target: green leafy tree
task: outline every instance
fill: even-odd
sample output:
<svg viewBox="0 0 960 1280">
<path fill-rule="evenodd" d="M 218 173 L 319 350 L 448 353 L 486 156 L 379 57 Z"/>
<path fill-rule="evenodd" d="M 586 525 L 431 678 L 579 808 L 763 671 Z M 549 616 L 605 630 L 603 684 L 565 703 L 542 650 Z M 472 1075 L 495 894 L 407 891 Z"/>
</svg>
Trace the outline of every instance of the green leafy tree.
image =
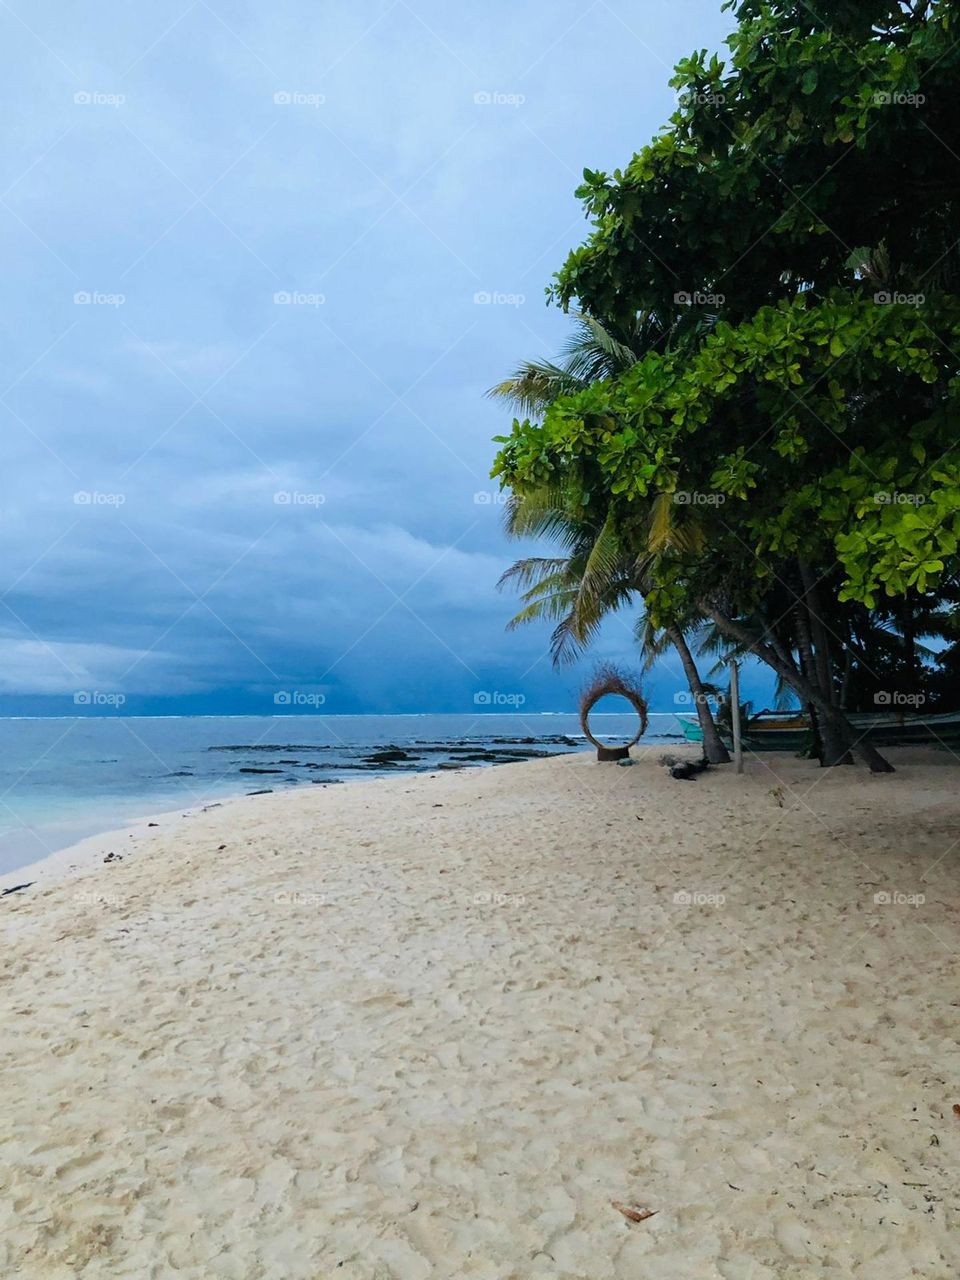
<svg viewBox="0 0 960 1280">
<path fill-rule="evenodd" d="M 661 316 L 664 340 L 627 371 L 555 400 L 537 423 L 515 422 L 494 469 L 518 493 L 546 485 L 563 490 L 565 503 L 591 507 L 628 540 L 644 527 L 635 512 L 668 505 L 676 524 L 695 516 L 706 549 L 658 556 L 648 602 L 654 622 L 665 626 L 696 611 L 712 619 L 724 635 L 761 656 L 820 718 L 827 764 L 845 759 L 852 748 L 876 770 L 890 768 L 869 743 L 856 739 L 840 706 L 837 672 L 845 653 L 836 619 L 845 604 L 871 610 L 905 600 L 931 602 L 957 578 L 960 531 L 960 462 L 955 441 L 960 387 L 960 302 L 954 292 L 960 275 L 955 232 L 960 194 L 960 118 L 953 107 L 960 46 L 956 3 L 838 3 L 824 13 L 778 0 L 740 2 L 729 65 L 700 52 L 677 67 L 680 107 L 665 131 L 613 176 L 587 171 L 580 192 L 594 226 L 588 241 L 571 254 L 550 291 L 556 301 L 625 326 L 638 313 Z M 770 604 L 786 594 L 792 640 Z"/>
<path fill-rule="evenodd" d="M 555 663 L 572 659 L 591 639 L 604 615 L 642 598 L 645 586 L 644 561 L 623 546 L 611 520 L 595 525 L 584 510 L 566 511 L 554 492 L 547 490 L 513 501 L 508 509 L 507 528 L 512 537 L 547 535 L 559 539 L 568 552 L 564 558 L 527 558 L 519 561 L 501 578 L 501 585 L 516 584 L 524 593 L 524 607 L 510 625 L 548 618 L 556 622 L 551 648 Z M 663 327 L 654 315 L 636 317 L 629 330 L 618 332 L 590 317 L 576 315 L 574 332 L 563 348 L 562 362 L 526 361 L 487 394 L 527 413 L 542 413 L 561 397 L 579 392 L 596 381 L 613 380 L 634 366 L 642 354 L 656 349 L 663 341 Z M 712 763 L 727 763 L 730 757 L 716 729 L 706 689 L 682 628 L 674 622 L 663 632 L 677 652 L 695 704 L 703 733 L 705 757 Z M 655 642 L 651 634 L 649 653 Z"/>
<path fill-rule="evenodd" d="M 649 556 L 639 560 L 621 541 L 610 519 L 596 527 L 585 514 L 566 511 L 556 505 L 555 495 L 547 493 L 512 499 L 507 510 L 507 530 L 513 537 L 546 536 L 558 542 L 564 553 L 558 557 L 531 557 L 518 560 L 501 577 L 499 586 L 514 586 L 522 591 L 523 609 L 511 620 L 510 629 L 535 621 L 554 621 L 550 652 L 556 665 L 575 659 L 593 640 L 605 616 L 643 600 Z M 664 652 L 664 641 L 674 648 L 679 658 L 695 705 L 703 734 L 704 757 L 712 764 L 729 763 L 729 754 L 720 736 L 710 706 L 711 689 L 703 681 L 682 627 L 674 623 L 664 628 L 661 636 L 643 617 L 635 632 L 649 665 Z"/>
</svg>

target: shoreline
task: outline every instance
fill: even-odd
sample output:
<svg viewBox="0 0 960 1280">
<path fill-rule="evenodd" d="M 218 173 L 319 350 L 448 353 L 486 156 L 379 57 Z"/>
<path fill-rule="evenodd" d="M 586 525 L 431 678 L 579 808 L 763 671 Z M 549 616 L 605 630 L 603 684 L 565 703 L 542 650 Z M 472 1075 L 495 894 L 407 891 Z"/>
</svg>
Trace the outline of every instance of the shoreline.
<svg viewBox="0 0 960 1280">
<path fill-rule="evenodd" d="M 7 822 L 0 825 L 0 892 L 41 865 L 45 872 L 75 845 L 140 827 L 143 823 L 179 809 L 192 812 L 207 804 L 224 803 L 257 790 L 288 790 L 309 781 L 333 784 L 400 774 L 400 768 L 383 768 L 376 763 L 377 752 L 396 751 L 396 744 L 420 759 L 401 769 L 426 772 L 460 756 L 466 746 L 490 757 L 515 754 L 499 735 L 512 728 L 522 756 L 528 744 L 542 742 L 546 750 L 559 754 L 586 744 L 581 731 L 565 728 L 561 735 L 570 746 L 550 747 L 558 738 L 557 726 L 575 718 L 567 713 L 539 713 L 529 725 L 513 712 L 484 712 L 464 723 L 463 715 L 346 716 L 341 719 L 381 723 L 381 735 L 357 730 L 356 741 L 338 742 L 314 731 L 317 717 L 292 715 L 269 718 L 260 716 L 206 717 L 207 722 L 221 722 L 221 737 L 206 730 L 140 744 L 170 770 L 166 776 L 190 779 L 180 788 L 152 786 L 149 776 L 127 777 L 122 764 L 105 758 L 99 772 L 87 768 L 58 785 L 55 774 L 21 790 L 16 768 L 9 768 Z M 262 731 L 247 749 L 233 743 L 240 731 L 227 728 L 227 722 L 271 724 L 274 740 L 288 732 L 296 742 L 270 741 Z M 79 725 L 90 719 L 89 729 L 109 731 L 121 719 L 145 719 L 141 717 L 71 717 L 66 718 Z M 95 749 L 108 757 L 117 754 L 124 743 L 97 738 Z M 664 724 L 650 741 L 664 745 L 681 740 L 666 734 Z M 277 757 L 308 752 L 299 758 L 264 761 L 261 752 L 274 750 Z M 392 722 L 406 722 L 406 735 L 393 740 Z M 461 725 L 445 744 L 448 728 L 439 729 L 438 720 Z M 45 756 L 46 739 L 28 740 L 34 752 Z M 423 739 L 419 723 L 434 724 L 435 738 Z M 604 713 L 604 726 L 624 720 L 622 713 Z M 307 746 L 299 746 L 298 730 L 306 735 Z M 34 726 L 51 717 L 34 717 Z M 166 717 L 188 721 L 204 717 Z M 218 750 L 235 754 L 208 756 Z"/>
<path fill-rule="evenodd" d="M 286 795 L 303 791 L 305 786 L 291 783 L 251 792 L 232 792 L 204 803 L 145 813 L 126 824 L 94 832 L 53 851 L 43 857 L 0 874 L 0 897 L 13 886 L 30 880 L 30 888 L 43 889 L 70 879 L 86 875 L 100 867 L 110 854 L 118 854 L 118 862 L 128 856 L 145 852 L 142 845 L 169 833 L 177 826 L 215 809 L 227 810 L 250 799 L 260 799 L 270 795 Z M 380 781 L 393 777 L 407 777 L 411 774 L 371 772 L 368 776 L 325 781 L 316 785 L 317 791 L 337 786 Z M 128 844 L 131 840 L 137 843 L 132 847 Z"/>
<path fill-rule="evenodd" d="M 124 855 L 140 851 L 127 846 L 130 840 L 140 842 L 160 833 L 169 833 L 171 827 L 214 809 L 225 809 L 244 800 L 275 794 L 288 794 L 303 790 L 303 784 L 287 783 L 251 792 L 226 792 L 222 797 L 169 809 L 141 813 L 126 824 L 94 831 L 50 852 L 42 857 L 0 873 L 0 898 L 11 886 L 28 879 L 34 887 L 43 888 L 69 878 L 85 874 L 99 866 L 110 853 Z M 363 778 L 341 780 L 344 785 L 366 781 L 372 782 L 392 775 L 386 774 L 373 774 Z M 341 784 L 332 780 L 317 784 L 317 790 Z"/>
<path fill-rule="evenodd" d="M 42 890 L 65 880 L 85 876 L 101 867 L 111 854 L 119 855 L 117 861 L 146 852 L 144 846 L 161 839 L 177 826 L 213 810 L 222 810 L 227 821 L 232 809 L 251 799 L 263 799 L 269 795 L 288 796 L 307 793 L 303 783 L 276 782 L 262 790 L 225 793 L 206 802 L 141 813 L 127 823 L 95 831 L 52 851 L 44 856 L 0 874 L 0 898 L 14 896 L 8 891 L 29 881 L 21 891 Z M 356 786 L 415 778 L 433 778 L 452 775 L 453 771 L 398 770 L 372 771 L 316 783 L 316 790 L 322 791 L 341 786 Z M 701 746 L 682 741 L 658 739 L 644 746 L 642 742 L 630 750 L 634 763 L 649 762 L 653 751 L 659 754 L 667 750 L 681 758 L 699 758 Z M 774 774 L 776 763 L 796 757 L 776 752 L 749 752 L 747 758 Z M 466 765 L 455 773 L 475 772 L 517 767 L 513 764 Z M 577 750 L 541 758 L 561 760 L 582 755 L 593 761 L 592 752 Z M 892 754 L 929 753 L 935 760 L 936 748 L 894 748 Z M 732 765 L 712 767 L 714 775 L 733 772 Z M 813 769 L 813 776 L 820 774 L 809 761 L 796 761 Z"/>
<path fill-rule="evenodd" d="M 92 833 L 63 847 L 52 851 L 44 857 L 0 874 L 0 895 L 19 883 L 28 882 L 30 888 L 43 889 L 67 879 L 83 876 L 98 868 L 109 854 L 116 853 L 121 856 L 134 851 L 127 847 L 130 840 L 144 841 L 153 834 L 154 828 L 167 834 L 175 824 L 182 822 L 209 808 L 218 807 L 240 797 L 233 796 L 227 801 L 186 809 L 180 808 L 145 814 L 126 825 Z"/>
<path fill-rule="evenodd" d="M 143 796 L 144 807 L 119 824 L 102 825 L 92 818 L 62 819 L 58 822 L 25 824 L 6 835 L 18 834 L 31 835 L 41 846 L 58 839 L 56 832 L 66 830 L 70 832 L 66 843 L 58 844 L 48 852 L 7 870 L 0 869 L 0 894 L 23 879 L 41 879 L 45 884 L 95 865 L 99 855 L 106 856 L 114 845 L 126 846 L 129 838 L 141 839 L 156 822 L 165 825 L 179 818 L 187 818 L 210 808 L 232 804 L 247 797 L 273 793 L 291 793 L 303 788 L 306 780 L 293 781 L 265 775 L 263 789 L 253 791 L 237 790 L 209 791 L 209 798 L 190 799 L 191 791 L 185 793 L 182 804 L 174 808 L 150 809 L 148 796 Z M 380 770 L 371 766 L 354 772 L 344 767 L 344 776 L 316 780 L 314 785 L 323 788 L 399 777 L 433 775 L 437 770 L 429 768 L 398 768 Z M 684 749 L 687 745 L 680 736 L 659 735 L 646 742 L 645 750 Z M 482 764 L 469 763 L 462 768 L 505 767 L 501 762 Z M 584 738 L 584 745 L 571 752 L 560 751 L 550 754 L 558 756 L 580 753 L 589 746 Z M 79 867 L 63 865 L 79 860 Z M 538 713 L 548 717 L 556 713 Z M 619 713 L 607 713 L 613 719 Z M 237 786 L 252 785 L 248 781 Z"/>
<path fill-rule="evenodd" d="M 129 840 L 133 855 L 2 901 L 0 916 L 0 1059 L 9 1121 L 1 1138 L 0 1271 L 34 1279 L 152 1274 L 425 1280 L 448 1274 L 562 1280 L 823 1280 L 955 1275 L 960 1267 L 960 1049 L 956 1038 L 960 831 L 956 757 L 913 748 L 892 752 L 899 773 L 883 777 L 770 755 L 678 783 L 656 764 L 656 748 L 625 769 L 576 753 L 491 768 L 402 775 L 235 798 Z"/>
<path fill-rule="evenodd" d="M 229 810 L 249 800 L 306 793 L 304 783 L 278 783 L 257 791 L 225 793 L 222 798 L 203 803 L 144 813 L 126 824 L 94 832 L 53 851 L 43 857 L 0 874 L 0 900 L 13 887 L 29 881 L 25 889 L 42 890 L 65 880 L 84 876 L 100 868 L 110 854 L 119 854 L 118 862 L 131 855 L 140 855 L 146 852 L 143 846 L 170 833 L 171 829 L 210 811 L 220 808 L 229 821 Z M 371 770 L 340 779 L 330 779 L 314 784 L 318 792 L 342 786 L 356 786 L 415 778 L 436 778 L 448 772 L 444 770 L 397 770 L 379 772 Z M 470 764 L 454 772 L 483 772 L 491 768 L 510 768 L 508 764 L 486 765 Z M 562 752 L 548 758 L 560 759 L 583 752 Z"/>
</svg>

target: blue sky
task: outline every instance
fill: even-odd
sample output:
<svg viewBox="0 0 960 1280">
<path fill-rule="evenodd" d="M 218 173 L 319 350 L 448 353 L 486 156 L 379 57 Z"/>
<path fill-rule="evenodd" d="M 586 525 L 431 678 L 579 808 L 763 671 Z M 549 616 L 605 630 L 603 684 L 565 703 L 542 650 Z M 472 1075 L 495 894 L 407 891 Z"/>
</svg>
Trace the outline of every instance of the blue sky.
<svg viewBox="0 0 960 1280">
<path fill-rule="evenodd" d="M 489 467 L 506 416 L 482 396 L 521 357 L 555 353 L 568 322 L 543 302 L 544 284 L 587 230 L 573 193 L 583 169 L 621 166 L 672 113 L 671 66 L 696 47 L 719 48 L 732 19 L 715 0 L 450 5 L 428 0 L 356 4 L 101 1 L 96 7 L 12 0 L 0 10 L 7 60 L 2 222 L 9 254 L 3 280 L 3 607 L 0 611 L 0 711 L 72 715 L 76 691 L 123 692 L 127 711 L 273 712 L 278 690 L 323 694 L 325 712 L 470 710 L 479 691 L 522 695 L 527 710 L 571 708 L 585 670 L 551 671 L 545 627 L 505 634 L 515 600 L 494 590 L 502 569 L 527 547 L 506 544 Z M 607 627 L 597 654 L 630 659 L 630 617 Z M 669 662 L 650 681 L 654 704 L 668 709 L 683 680 Z"/>
</svg>

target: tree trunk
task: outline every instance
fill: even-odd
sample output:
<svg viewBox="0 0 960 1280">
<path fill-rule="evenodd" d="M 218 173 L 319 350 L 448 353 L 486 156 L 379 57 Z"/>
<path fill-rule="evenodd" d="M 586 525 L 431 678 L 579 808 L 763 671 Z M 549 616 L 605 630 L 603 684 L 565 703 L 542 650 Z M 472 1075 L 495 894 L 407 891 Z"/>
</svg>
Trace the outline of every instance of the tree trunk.
<svg viewBox="0 0 960 1280">
<path fill-rule="evenodd" d="M 893 767 L 864 736 L 858 736 L 844 714 L 837 710 L 816 684 L 802 677 L 793 664 L 785 662 L 772 647 L 751 634 L 749 629 L 721 612 L 709 602 L 703 602 L 703 612 L 712 619 L 724 634 L 746 646 L 790 684 L 804 702 L 810 702 L 816 707 L 822 722 L 831 725 L 845 749 L 853 752 L 863 760 L 873 772 L 894 772 Z"/>
<path fill-rule="evenodd" d="M 805 621 L 809 623 L 807 638 L 813 660 L 808 670 L 808 679 L 815 681 L 830 704 L 836 708 L 837 700 L 829 633 L 823 618 L 821 600 L 818 584 L 810 565 L 801 558 L 798 562 L 803 588 L 804 600 L 798 611 L 805 614 Z M 821 762 L 828 766 L 853 763 L 850 753 L 828 720 L 820 725 L 822 748 Z"/>
<path fill-rule="evenodd" d="M 851 680 L 853 655 L 849 644 L 845 644 L 844 649 L 845 654 L 843 675 L 840 696 L 840 709 L 845 712 L 848 702 L 850 682 Z"/>
<path fill-rule="evenodd" d="M 822 608 L 818 583 L 808 563 L 801 559 L 799 565 L 803 587 L 806 609 L 810 619 L 811 637 L 814 645 L 817 677 L 821 688 L 832 704 L 836 705 L 836 693 L 833 675 L 833 666 L 828 629 L 822 615 Z"/>
<path fill-rule="evenodd" d="M 823 668 L 814 649 L 809 626 L 810 614 L 806 603 L 798 603 L 795 612 L 798 645 L 801 659 L 801 670 L 805 679 L 820 689 L 825 701 L 832 705 L 831 689 L 823 686 Z M 815 733 L 819 740 L 818 754 L 822 765 L 828 767 L 851 762 L 847 742 L 836 730 L 832 721 L 820 715 L 814 703 L 811 708 Z"/>
<path fill-rule="evenodd" d="M 815 706 L 807 700 L 803 705 L 810 719 L 812 731 L 812 743 L 808 758 L 813 758 L 823 763 L 824 748 L 818 715 Z M 810 682 L 812 681 L 812 654 L 805 640 L 804 628 L 802 620 L 798 620 L 796 627 L 798 634 L 798 648 L 799 670 L 801 677 Z"/>
<path fill-rule="evenodd" d="M 711 764 L 730 763 L 730 756 L 719 735 L 695 661 L 683 634 L 679 628 L 672 627 L 667 629 L 667 635 L 677 651 L 684 669 L 690 691 L 694 698 L 699 721 L 703 735 L 704 758 Z"/>
</svg>

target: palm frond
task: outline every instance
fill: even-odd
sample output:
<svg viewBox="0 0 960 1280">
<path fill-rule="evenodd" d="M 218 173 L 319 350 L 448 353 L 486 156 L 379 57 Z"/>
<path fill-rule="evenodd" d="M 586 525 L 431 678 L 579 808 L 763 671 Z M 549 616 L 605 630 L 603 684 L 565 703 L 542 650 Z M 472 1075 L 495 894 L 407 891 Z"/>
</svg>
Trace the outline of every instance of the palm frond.
<svg viewBox="0 0 960 1280">
<path fill-rule="evenodd" d="M 621 341 L 600 321 L 584 313 L 575 312 L 575 330 L 564 346 L 563 353 L 566 358 L 565 368 L 570 369 L 572 363 L 588 358 L 601 359 L 605 366 L 605 375 L 608 377 L 632 367 L 640 357 L 626 342 Z"/>
<path fill-rule="evenodd" d="M 507 535 L 514 538 L 529 537 L 548 537 L 560 542 L 567 550 L 574 551 L 583 540 L 583 530 L 570 516 L 563 506 L 561 498 L 553 491 L 546 488 L 537 492 L 511 496 L 505 505 L 504 525 Z"/>
<path fill-rule="evenodd" d="M 644 673 L 648 672 L 671 646 L 671 641 L 667 632 L 654 626 L 646 612 L 638 617 L 634 627 L 634 634 L 641 652 L 643 662 L 642 669 Z"/>
<path fill-rule="evenodd" d="M 650 551 L 656 554 L 663 552 L 671 546 L 674 534 L 674 506 L 671 494 L 658 494 L 653 501 L 650 516 L 650 523 L 648 539 Z"/>
<path fill-rule="evenodd" d="M 489 389 L 486 394 L 489 398 L 508 402 L 522 415 L 539 416 L 546 407 L 561 396 L 576 393 L 582 386 L 578 378 L 565 368 L 548 361 L 525 361 L 515 369 L 509 377 Z"/>
<path fill-rule="evenodd" d="M 612 512 L 607 515 L 589 550 L 579 585 L 578 604 L 585 617 L 595 612 L 615 579 L 623 576 L 624 564 L 624 554 L 617 532 Z"/>
<path fill-rule="evenodd" d="M 511 632 L 531 622 L 566 618 L 570 616 L 571 593 L 561 591 L 549 594 L 528 604 L 515 615 L 507 624 L 506 629 Z"/>
<path fill-rule="evenodd" d="M 700 553 L 705 548 L 706 538 L 701 522 L 689 507 L 677 502 L 675 494 L 661 493 L 654 498 L 651 505 L 648 544 L 651 553 L 658 554 L 671 550 L 692 554 Z"/>
<path fill-rule="evenodd" d="M 577 659 L 584 650 L 585 644 L 578 631 L 575 618 L 572 613 L 567 613 L 561 620 L 551 635 L 550 648 L 552 662 L 556 666 L 568 665 Z"/>
<path fill-rule="evenodd" d="M 565 558 L 531 557 L 517 561 L 503 573 L 497 583 L 497 589 L 502 590 L 508 586 L 515 586 L 518 590 L 525 591 L 542 584 L 545 580 L 561 574 L 570 562 Z"/>
</svg>

